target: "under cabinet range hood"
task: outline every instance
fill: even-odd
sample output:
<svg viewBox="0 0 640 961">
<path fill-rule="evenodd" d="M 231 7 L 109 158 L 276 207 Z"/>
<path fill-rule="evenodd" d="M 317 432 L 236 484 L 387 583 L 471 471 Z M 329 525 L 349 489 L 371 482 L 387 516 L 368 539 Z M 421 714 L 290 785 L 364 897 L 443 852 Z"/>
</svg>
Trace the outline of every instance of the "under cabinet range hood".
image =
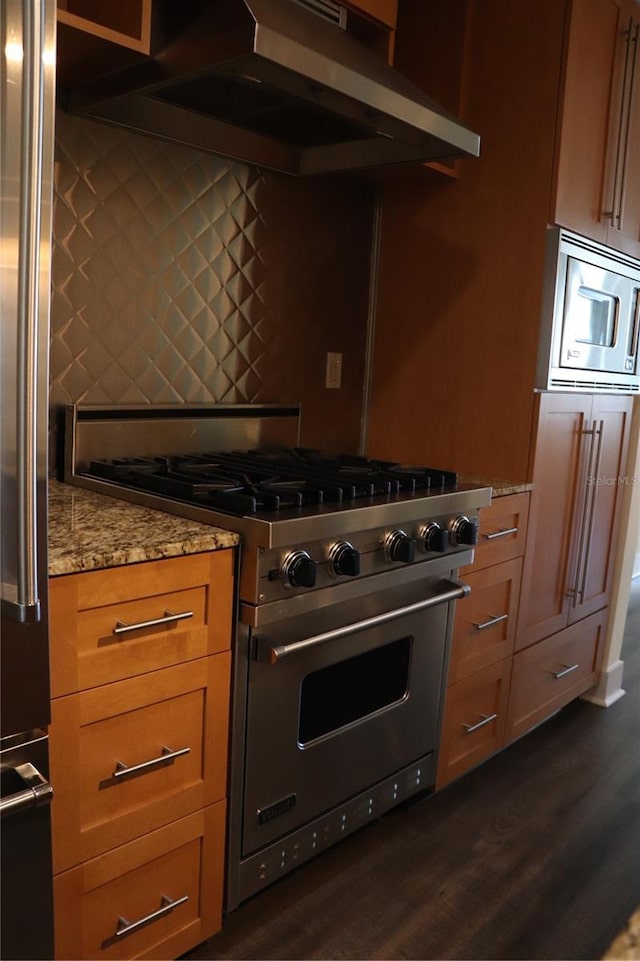
<svg viewBox="0 0 640 961">
<path fill-rule="evenodd" d="M 179 7 L 184 22 L 152 57 L 67 92 L 69 110 L 158 137 L 291 174 L 304 175 L 393 164 L 479 156 L 479 138 L 346 31 L 344 9 L 329 0 L 185 0 Z M 175 15 L 175 1 L 155 0 L 155 16 Z"/>
</svg>

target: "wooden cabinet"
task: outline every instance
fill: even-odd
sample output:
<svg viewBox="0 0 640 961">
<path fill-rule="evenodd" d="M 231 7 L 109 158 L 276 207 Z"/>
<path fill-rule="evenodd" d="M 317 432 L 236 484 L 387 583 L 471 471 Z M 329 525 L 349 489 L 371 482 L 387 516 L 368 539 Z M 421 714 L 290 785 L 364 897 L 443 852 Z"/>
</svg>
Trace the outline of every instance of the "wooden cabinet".
<svg viewBox="0 0 640 961">
<path fill-rule="evenodd" d="M 462 570 L 460 575 L 471 587 L 471 595 L 457 604 L 453 633 L 437 775 L 437 788 L 442 786 L 499 750 L 504 744 L 512 655 L 515 635 L 523 553 L 526 539 L 529 493 L 497 497 L 480 515 L 480 545 L 473 565 Z"/>
<path fill-rule="evenodd" d="M 54 698 L 229 649 L 232 623 L 232 601 L 233 553 L 227 550 L 70 575 L 52 579 L 50 587 L 51 661 L 51 691 Z"/>
<path fill-rule="evenodd" d="M 514 658 L 507 726 L 507 742 L 511 741 L 523 734 L 587 690 L 596 683 L 603 636 L 606 627 L 607 613 L 605 609 L 515 654 Z"/>
<path fill-rule="evenodd" d="M 224 852 L 232 624 L 233 552 L 226 550 L 54 578 L 50 583 L 51 627 L 52 720 L 50 730 L 51 776 L 57 786 L 52 808 L 56 958 L 174 958 L 214 933 L 221 925 Z"/>
<path fill-rule="evenodd" d="M 435 61 L 464 62 L 461 82 L 434 87 L 434 95 L 445 102 L 448 95 L 462 120 L 481 135 L 481 157 L 461 163 L 455 183 L 420 170 L 380 187 L 381 219 L 376 319 L 367 433 L 367 454 L 404 461 L 449 464 L 467 473 L 532 481 L 534 464 L 530 457 L 538 347 L 543 306 L 547 228 L 555 220 L 589 234 L 588 223 L 576 219 L 585 207 L 601 232 L 604 146 L 595 146 L 613 115 L 608 105 L 613 83 L 599 76 L 601 60 L 592 49 L 606 36 L 613 57 L 621 0 L 538 0 L 523 29 L 523 8 L 509 0 L 455 0 L 437 5 L 408 0 L 399 10 L 396 44 L 397 64 L 410 78 L 428 85 L 431 57 L 422 53 L 434 43 L 428 29 L 433 14 L 439 48 Z M 632 206 L 639 207 L 640 175 L 640 97 L 635 89 L 630 101 L 624 223 L 638 239 Z M 609 234 L 607 242 L 623 247 L 622 239 Z M 628 50 L 634 52 L 639 44 L 633 33 Z M 635 84 L 640 83 L 640 65 L 636 65 Z M 631 7 L 635 24 L 640 6 Z M 572 16 L 575 31 L 567 30 Z"/>
<path fill-rule="evenodd" d="M 122 68 L 150 54 L 152 0 L 57 0 L 57 50 L 56 73 L 58 83 L 64 86 Z"/>
<path fill-rule="evenodd" d="M 93 959 L 175 959 L 209 937 L 219 928 L 223 873 L 220 868 L 224 858 L 225 803 L 221 801 L 190 815 L 54 877 L 56 957 L 67 961 Z"/>
<path fill-rule="evenodd" d="M 632 400 L 627 397 L 554 394 L 550 392 L 538 395 L 538 412 L 535 451 L 534 484 L 530 515 L 530 527 L 523 571 L 523 584 L 515 649 L 526 647 L 607 606 L 610 591 L 622 485 L 631 481 L 624 476 L 631 414 Z"/>
<path fill-rule="evenodd" d="M 561 225 L 640 258 L 640 80 L 639 51 L 640 9 L 634 0 L 572 0 L 566 41 L 565 68 L 557 148 L 555 194 L 551 219 Z"/>
<path fill-rule="evenodd" d="M 345 0 L 345 6 L 356 10 L 379 21 L 388 27 L 394 29 L 396 25 L 398 10 L 398 0 Z"/>
</svg>

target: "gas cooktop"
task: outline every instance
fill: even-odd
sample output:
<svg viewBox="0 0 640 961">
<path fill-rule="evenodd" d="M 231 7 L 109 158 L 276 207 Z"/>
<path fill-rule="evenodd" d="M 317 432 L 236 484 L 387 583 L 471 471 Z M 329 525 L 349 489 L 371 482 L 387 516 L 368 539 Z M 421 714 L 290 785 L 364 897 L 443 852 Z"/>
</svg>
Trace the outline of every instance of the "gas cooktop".
<svg viewBox="0 0 640 961">
<path fill-rule="evenodd" d="M 410 467 L 391 462 L 350 455 L 326 456 L 315 450 L 296 447 L 223 452 L 217 451 L 195 454 L 146 457 L 130 457 L 91 461 L 81 472 L 83 476 L 103 479 L 122 486 L 149 492 L 239 516 L 277 512 L 293 508 L 309 508 L 324 504 L 342 504 L 382 496 L 425 494 L 457 487 L 457 475 L 453 472 L 423 467 Z"/>
</svg>

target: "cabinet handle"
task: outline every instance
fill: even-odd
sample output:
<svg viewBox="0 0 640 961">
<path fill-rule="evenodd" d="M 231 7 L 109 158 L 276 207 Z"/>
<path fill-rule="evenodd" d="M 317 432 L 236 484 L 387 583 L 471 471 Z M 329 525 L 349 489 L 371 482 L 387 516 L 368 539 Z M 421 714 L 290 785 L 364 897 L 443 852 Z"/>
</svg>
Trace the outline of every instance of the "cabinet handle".
<svg viewBox="0 0 640 961">
<path fill-rule="evenodd" d="M 477 631 L 482 631 L 508 619 L 510 614 L 506 613 L 501 615 L 495 615 L 491 616 L 487 621 L 480 623 L 473 622 L 473 625 Z"/>
<path fill-rule="evenodd" d="M 560 679 L 578 669 L 579 665 L 578 663 L 569 666 L 565 664 L 561 671 L 557 672 L 551 672 L 554 679 Z"/>
<path fill-rule="evenodd" d="M 161 900 L 161 907 L 148 915 L 134 922 L 130 922 L 123 917 L 119 917 L 115 934 L 116 938 L 120 938 L 129 935 L 143 926 L 156 920 L 168 914 L 178 906 L 188 901 L 190 896 L 186 895 L 174 900 L 163 894 Z"/>
<path fill-rule="evenodd" d="M 618 209 L 616 217 L 618 229 L 623 230 L 623 216 L 627 184 L 627 171 L 630 134 L 636 70 L 638 41 L 638 33 L 640 25 L 636 25 L 633 33 L 630 25 L 628 41 L 628 56 L 631 60 L 630 78 L 628 88 L 629 93 L 626 114 L 626 118 L 622 148 L 622 163 Z"/>
<path fill-rule="evenodd" d="M 489 715 L 480 714 L 481 720 L 474 725 L 462 724 L 466 734 L 470 734 L 480 729 L 493 721 L 499 716 L 496 712 Z"/>
<path fill-rule="evenodd" d="M 193 617 L 194 615 L 192 611 L 177 613 L 167 610 L 165 610 L 164 616 L 159 618 L 133 624 L 129 624 L 117 620 L 116 625 L 113 629 L 113 634 L 118 635 L 141 629 L 158 626 L 175 622 Z"/>
<path fill-rule="evenodd" d="M 580 435 L 590 437 L 590 443 L 584 480 L 584 503 L 581 522 L 579 529 L 579 539 L 574 571 L 575 577 L 573 585 L 564 591 L 565 595 L 573 599 L 573 607 L 577 606 L 578 596 L 578 586 L 581 572 L 585 538 L 587 527 L 587 518 L 589 514 L 590 500 L 590 491 L 587 479 L 592 475 L 592 466 L 596 429 L 595 425 L 591 428 L 579 431 Z M 582 458 L 582 445 L 580 445 L 579 457 Z M 575 529 L 572 536 L 572 541 L 575 541 L 576 534 Z"/>
<path fill-rule="evenodd" d="M 484 538 L 490 541 L 496 539 L 509 535 L 518 533 L 518 527 L 513 527 L 506 529 L 499 529 L 498 531 L 486 534 L 482 534 Z"/>
<path fill-rule="evenodd" d="M 617 119 L 617 130 L 614 175 L 611 199 L 611 210 L 603 210 L 603 216 L 608 217 L 611 227 L 620 227 L 624 178 L 626 171 L 626 146 L 628 142 L 628 129 L 630 121 L 631 105 L 627 101 L 627 91 L 630 90 L 629 83 L 629 76 L 634 74 L 635 58 L 631 66 L 632 21 L 630 17 L 627 29 L 620 32 L 620 36 L 625 38 L 624 64 L 619 111 L 619 115 Z M 623 131 L 625 147 L 623 151 Z"/>
<path fill-rule="evenodd" d="M 176 758 L 190 753 L 190 746 L 174 751 L 167 746 L 163 746 L 160 756 L 138 764 L 133 766 L 128 766 L 123 762 L 117 761 L 116 766 L 112 774 L 113 778 L 118 778 L 148 770 L 156 766 L 163 764 Z"/>
<path fill-rule="evenodd" d="M 589 514 L 589 520 L 587 532 L 582 573 L 579 590 L 580 600 L 583 603 L 588 574 L 595 516 L 596 495 L 597 487 L 597 479 L 600 470 L 602 453 L 602 444 L 604 429 L 604 421 L 600 419 L 598 428 L 596 432 L 597 438 L 597 447 L 593 475 L 594 481 Z M 577 604 L 577 597 L 574 597 L 574 608 Z"/>
</svg>

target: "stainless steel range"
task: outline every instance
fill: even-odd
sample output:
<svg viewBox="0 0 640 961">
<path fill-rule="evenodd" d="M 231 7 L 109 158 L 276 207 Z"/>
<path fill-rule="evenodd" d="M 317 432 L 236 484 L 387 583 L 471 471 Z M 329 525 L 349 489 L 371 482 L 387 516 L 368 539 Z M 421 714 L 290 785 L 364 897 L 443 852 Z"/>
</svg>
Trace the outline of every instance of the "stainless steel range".
<svg viewBox="0 0 640 961">
<path fill-rule="evenodd" d="M 249 896 L 413 794 L 433 789 L 454 601 L 470 591 L 456 579 L 457 568 L 472 561 L 479 509 L 490 503 L 491 489 L 460 485 L 452 472 L 350 456 L 329 457 L 299 447 L 300 409 L 296 407 L 216 406 L 208 407 L 67 408 L 65 480 L 80 485 L 239 532 L 242 537 L 233 696 L 227 908 L 232 909 Z"/>
</svg>

